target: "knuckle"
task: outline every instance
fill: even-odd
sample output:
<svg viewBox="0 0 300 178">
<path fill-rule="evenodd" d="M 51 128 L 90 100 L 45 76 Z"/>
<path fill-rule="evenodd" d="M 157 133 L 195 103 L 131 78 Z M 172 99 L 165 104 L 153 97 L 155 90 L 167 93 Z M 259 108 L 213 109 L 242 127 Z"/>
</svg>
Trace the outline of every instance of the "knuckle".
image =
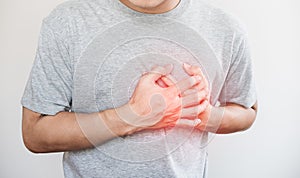
<svg viewBox="0 0 300 178">
<path fill-rule="evenodd" d="M 205 93 L 201 91 L 198 91 L 197 94 L 197 98 L 200 99 L 204 98 Z"/>
<path fill-rule="evenodd" d="M 191 70 L 195 73 L 200 74 L 201 72 L 201 68 L 197 66 L 192 66 Z"/>
<path fill-rule="evenodd" d="M 178 92 L 177 90 L 178 90 L 176 86 L 172 86 L 166 89 L 166 95 L 172 97 L 176 96 Z"/>
<path fill-rule="evenodd" d="M 190 93 L 197 93 L 198 91 L 198 89 L 196 88 L 192 88 L 191 90 L 190 88 Z"/>
<path fill-rule="evenodd" d="M 193 77 L 189 77 L 187 81 L 187 85 L 190 87 L 196 84 L 197 83 L 197 79 L 196 76 L 191 76 Z"/>
<path fill-rule="evenodd" d="M 206 97 L 207 96 L 207 92 L 203 91 L 204 92 L 200 92 L 200 99 L 202 99 Z"/>
<path fill-rule="evenodd" d="M 199 105 L 198 108 L 197 114 L 201 113 L 203 110 L 203 109 L 202 105 Z"/>
<path fill-rule="evenodd" d="M 155 70 L 153 71 L 156 73 L 160 74 L 165 75 L 166 72 L 164 67 L 160 66 L 157 66 Z"/>
<path fill-rule="evenodd" d="M 197 101 L 203 100 L 201 99 L 203 98 L 201 94 L 198 94 L 197 97 Z"/>
<path fill-rule="evenodd" d="M 191 114 L 193 117 L 198 115 L 198 108 L 196 107 L 194 108 L 193 109 Z"/>
</svg>

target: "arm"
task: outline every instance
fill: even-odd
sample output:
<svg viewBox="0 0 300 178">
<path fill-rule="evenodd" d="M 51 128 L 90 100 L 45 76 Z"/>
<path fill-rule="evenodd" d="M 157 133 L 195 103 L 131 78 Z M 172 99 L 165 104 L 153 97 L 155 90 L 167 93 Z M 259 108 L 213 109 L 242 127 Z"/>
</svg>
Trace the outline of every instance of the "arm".
<svg viewBox="0 0 300 178">
<path fill-rule="evenodd" d="M 226 106 L 220 107 L 209 106 L 208 109 L 199 116 L 202 122 L 197 126 L 198 129 L 210 132 L 212 132 L 220 134 L 227 134 L 246 130 L 251 127 L 255 120 L 257 111 L 257 103 L 250 108 L 246 108 L 237 104 L 232 103 L 228 103 Z M 210 112 L 210 114 L 206 113 Z"/>
<path fill-rule="evenodd" d="M 68 112 L 60 112 L 53 116 L 43 116 L 39 113 L 34 112 L 26 108 L 23 108 L 23 115 L 22 130 L 24 143 L 29 150 L 36 153 L 55 152 L 77 150 L 89 148 L 102 144 L 107 141 L 116 137 L 131 134 L 144 129 L 158 129 L 175 125 L 181 114 L 181 99 L 178 94 L 187 90 L 200 82 L 197 76 L 193 76 L 183 80 L 170 87 L 161 87 L 156 83 L 158 79 L 169 74 L 173 68 L 167 67 L 163 68 L 158 66 L 148 73 L 142 76 L 129 102 L 125 105 L 118 108 L 106 110 L 98 113 L 85 114 Z M 206 107 L 202 105 L 197 105 L 198 109 L 203 111 Z M 186 110 L 184 115 L 188 117 L 193 114 Z M 193 99 L 188 102 L 195 102 Z"/>
<path fill-rule="evenodd" d="M 86 127 L 91 127 L 91 133 L 89 133 L 90 136 L 97 137 L 99 143 L 101 143 L 111 139 L 117 136 L 122 136 L 134 131 L 134 128 L 127 124 L 121 121 L 116 115 L 113 110 L 108 110 L 98 113 L 86 114 L 82 114 L 79 118 L 75 113 L 69 112 L 60 112 L 53 116 L 43 116 L 39 113 L 34 112 L 24 107 L 23 108 L 23 113 L 22 128 L 23 140 L 26 147 L 31 151 L 35 153 L 56 152 L 63 151 L 84 149 L 93 147 L 93 145 L 86 136 L 81 128 L 79 119 L 85 122 Z M 107 123 L 109 117 L 110 123 L 110 128 L 108 129 L 105 124 Z M 93 124 L 98 123 L 95 125 Z"/>
<path fill-rule="evenodd" d="M 235 132 L 242 131 L 246 130 L 251 127 L 251 126 L 254 122 L 257 114 L 257 102 L 250 108 L 245 108 L 242 106 L 233 103 L 227 104 L 228 105 L 224 107 L 224 115 L 220 126 L 218 130 L 217 129 L 217 133 L 222 134 L 232 133 Z"/>
</svg>

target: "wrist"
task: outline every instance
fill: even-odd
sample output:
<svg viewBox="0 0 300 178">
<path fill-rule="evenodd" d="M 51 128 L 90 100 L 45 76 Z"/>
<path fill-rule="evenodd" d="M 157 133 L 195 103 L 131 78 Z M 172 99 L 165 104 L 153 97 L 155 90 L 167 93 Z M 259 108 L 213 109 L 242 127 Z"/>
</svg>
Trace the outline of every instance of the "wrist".
<svg viewBox="0 0 300 178">
<path fill-rule="evenodd" d="M 235 132 L 239 130 L 240 125 L 237 123 L 235 118 L 233 117 L 232 112 L 228 106 L 225 106 L 221 107 L 215 107 L 215 109 L 212 114 L 214 118 L 215 121 L 217 121 L 216 124 L 217 126 L 216 133 L 221 134 L 226 134 Z"/>
<path fill-rule="evenodd" d="M 130 120 L 130 115 L 127 108 L 129 106 L 125 105 L 118 108 L 106 110 L 106 111 L 100 113 L 101 115 L 101 117 L 109 129 L 116 135 L 121 137 L 132 134 L 140 130 L 139 128 L 130 123 L 129 118 Z"/>
<path fill-rule="evenodd" d="M 209 105 L 204 112 L 199 115 L 199 120 L 200 118 L 201 122 L 198 127 L 200 130 L 209 132 L 216 133 L 221 129 L 224 127 L 223 116 L 224 112 L 224 108 L 222 107 L 218 107 L 210 105 Z"/>
</svg>

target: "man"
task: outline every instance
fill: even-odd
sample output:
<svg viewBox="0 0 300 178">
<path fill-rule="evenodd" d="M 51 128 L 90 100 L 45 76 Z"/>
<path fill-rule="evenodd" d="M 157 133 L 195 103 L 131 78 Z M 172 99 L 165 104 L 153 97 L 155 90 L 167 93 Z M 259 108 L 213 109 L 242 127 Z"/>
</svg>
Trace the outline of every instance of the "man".
<svg viewBox="0 0 300 178">
<path fill-rule="evenodd" d="M 224 134 L 247 130 L 255 120 L 257 107 L 251 63 L 247 41 L 244 31 L 236 21 L 221 11 L 197 0 L 75 0 L 66 2 L 55 9 L 43 22 L 36 58 L 22 99 L 23 111 L 23 139 L 27 148 L 34 153 L 43 153 L 64 151 L 64 171 L 66 177 L 207 177 L 206 151 L 205 146 L 208 141 L 208 132 Z M 151 33 L 157 30 L 167 35 L 178 28 L 167 29 L 173 24 L 184 24 L 203 36 L 214 53 L 215 58 L 199 60 L 204 66 L 189 63 L 181 58 L 179 63 L 182 68 L 176 68 L 175 60 L 167 60 L 167 56 L 182 50 L 178 55 L 189 54 L 184 48 L 169 40 L 144 35 L 140 38 L 126 40 L 127 34 Z M 126 84 L 134 82 L 132 76 L 140 76 L 129 98 L 123 97 L 122 92 L 131 87 Z M 124 43 L 116 43 L 114 48 L 108 47 L 124 37 Z M 162 27 L 159 19 L 167 19 L 167 23 Z M 182 40 L 196 38 L 196 36 L 183 36 Z M 89 62 L 95 59 L 101 61 L 101 65 Z M 183 34 L 174 33 L 170 37 L 178 37 Z M 192 42 L 192 47 L 198 45 L 199 42 Z M 122 29 L 120 32 L 117 24 L 121 24 Z M 96 97 L 90 99 L 89 94 Z M 184 121 L 198 121 L 193 123 Z M 131 75 L 133 71 L 137 75 Z M 189 127 L 179 127 L 184 125 Z"/>
</svg>

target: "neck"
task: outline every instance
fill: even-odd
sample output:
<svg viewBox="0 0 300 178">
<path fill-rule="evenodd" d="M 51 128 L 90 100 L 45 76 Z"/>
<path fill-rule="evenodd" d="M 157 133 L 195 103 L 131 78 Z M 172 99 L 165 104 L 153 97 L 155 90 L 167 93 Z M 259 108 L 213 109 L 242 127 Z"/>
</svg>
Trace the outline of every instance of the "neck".
<svg viewBox="0 0 300 178">
<path fill-rule="evenodd" d="M 166 0 L 162 2 L 162 3 L 157 6 L 153 7 L 145 7 L 137 6 L 129 1 L 130 0 L 118 0 L 122 3 L 128 7 L 134 10 L 142 13 L 153 14 L 159 14 L 164 13 L 170 11 L 176 7 L 179 4 L 180 0 Z"/>
</svg>

